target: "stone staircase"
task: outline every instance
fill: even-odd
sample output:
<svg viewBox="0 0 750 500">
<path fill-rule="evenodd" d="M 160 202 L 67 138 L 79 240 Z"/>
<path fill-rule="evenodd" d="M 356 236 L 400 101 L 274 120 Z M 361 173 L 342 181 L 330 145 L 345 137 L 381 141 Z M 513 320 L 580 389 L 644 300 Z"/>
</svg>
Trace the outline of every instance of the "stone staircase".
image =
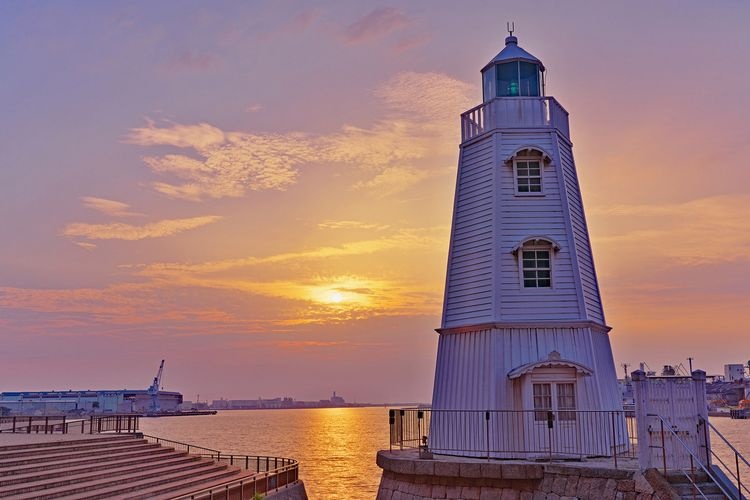
<svg viewBox="0 0 750 500">
<path fill-rule="evenodd" d="M 721 490 L 703 471 L 695 475 L 696 486 L 700 492 L 696 491 L 694 486 L 684 474 L 672 473 L 668 475 L 667 480 L 672 487 L 673 491 L 679 495 L 681 499 L 687 500 L 691 500 L 695 498 L 700 499 L 706 498 L 708 500 L 726 500 L 727 497 L 723 494 Z"/>
<path fill-rule="evenodd" d="M 0 498 L 27 499 L 98 499 L 102 498 L 141 499 L 169 499 L 201 489 L 211 487 L 246 477 L 251 477 L 253 473 L 158 444 L 150 443 L 139 435 L 127 434 L 105 435 L 81 436 L 75 439 L 59 437 L 41 441 L 10 444 L 0 441 Z"/>
</svg>

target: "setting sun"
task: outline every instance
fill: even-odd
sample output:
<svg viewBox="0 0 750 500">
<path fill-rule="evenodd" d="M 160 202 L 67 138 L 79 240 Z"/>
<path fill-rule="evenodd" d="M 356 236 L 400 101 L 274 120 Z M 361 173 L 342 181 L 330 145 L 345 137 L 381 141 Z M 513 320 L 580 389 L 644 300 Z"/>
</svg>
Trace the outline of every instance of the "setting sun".
<svg viewBox="0 0 750 500">
<path fill-rule="evenodd" d="M 329 298 L 329 302 L 335 303 L 339 303 L 343 301 L 344 299 L 343 295 L 338 292 L 334 292 L 330 294 Z"/>
</svg>

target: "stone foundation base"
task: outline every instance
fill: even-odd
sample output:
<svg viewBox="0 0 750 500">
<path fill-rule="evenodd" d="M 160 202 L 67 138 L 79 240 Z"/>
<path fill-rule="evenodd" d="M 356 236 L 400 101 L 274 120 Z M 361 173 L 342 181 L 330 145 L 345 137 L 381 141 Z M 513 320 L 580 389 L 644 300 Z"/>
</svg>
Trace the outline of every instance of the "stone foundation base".
<svg viewBox="0 0 750 500">
<path fill-rule="evenodd" d="M 494 461 L 438 456 L 433 460 L 420 460 L 415 451 L 380 451 L 377 456 L 377 463 L 384 470 L 376 500 L 416 500 L 439 499 L 472 500 L 569 500 L 577 499 L 589 500 L 674 500 L 679 498 L 656 471 L 641 472 L 637 470 L 617 469 L 580 463 L 574 465 L 557 463 L 547 464 L 517 461 Z"/>
<path fill-rule="evenodd" d="M 304 484 L 301 479 L 295 484 L 282 489 L 277 492 L 267 494 L 265 498 L 276 500 L 308 500 Z"/>
</svg>

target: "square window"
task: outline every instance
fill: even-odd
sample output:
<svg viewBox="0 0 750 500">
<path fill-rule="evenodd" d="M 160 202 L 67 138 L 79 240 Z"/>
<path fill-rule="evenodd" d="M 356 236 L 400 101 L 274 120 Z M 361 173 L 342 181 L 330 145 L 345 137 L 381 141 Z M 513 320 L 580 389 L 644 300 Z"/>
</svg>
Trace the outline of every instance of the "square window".
<svg viewBox="0 0 750 500">
<path fill-rule="evenodd" d="M 515 168 L 515 180 L 518 193 L 538 193 L 542 192 L 541 171 L 541 165 L 539 161 L 520 161 L 516 160 L 514 164 Z"/>
<path fill-rule="evenodd" d="M 550 250 L 522 250 L 522 256 L 521 263 L 523 282 L 524 288 L 547 288 L 551 287 L 551 273 Z"/>
</svg>

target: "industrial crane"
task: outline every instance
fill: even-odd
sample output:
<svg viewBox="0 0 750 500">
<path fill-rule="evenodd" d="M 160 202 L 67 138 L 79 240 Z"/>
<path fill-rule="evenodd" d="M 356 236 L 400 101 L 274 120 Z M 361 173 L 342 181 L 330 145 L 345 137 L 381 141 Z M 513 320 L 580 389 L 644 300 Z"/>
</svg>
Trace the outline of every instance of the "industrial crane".
<svg viewBox="0 0 750 500">
<path fill-rule="evenodd" d="M 160 389 L 162 376 L 164 365 L 164 361 L 162 359 L 156 376 L 153 380 L 152 385 L 148 388 L 148 392 L 151 396 L 151 412 L 160 412 L 160 407 L 158 398 L 158 394 Z"/>
</svg>

